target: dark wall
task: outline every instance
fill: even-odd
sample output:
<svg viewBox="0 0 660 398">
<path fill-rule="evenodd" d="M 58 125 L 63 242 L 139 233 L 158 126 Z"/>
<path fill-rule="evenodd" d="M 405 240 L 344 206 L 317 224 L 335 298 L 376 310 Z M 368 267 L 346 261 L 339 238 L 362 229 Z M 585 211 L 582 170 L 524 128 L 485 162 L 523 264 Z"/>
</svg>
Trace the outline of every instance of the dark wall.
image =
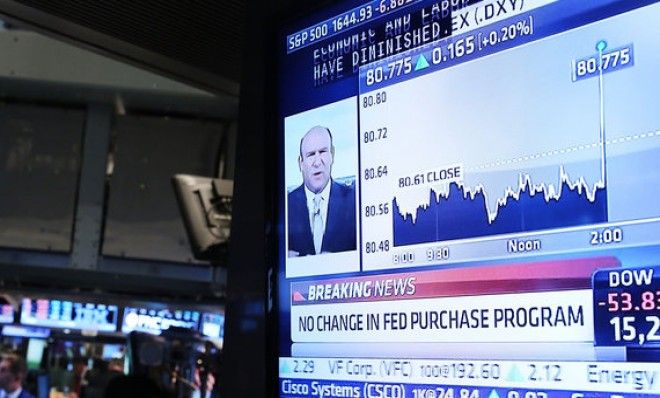
<svg viewBox="0 0 660 398">
<path fill-rule="evenodd" d="M 134 63 L 198 85 L 236 95 L 241 68 L 241 44 L 245 18 L 245 0 L 201 1 L 117 0 L 103 1 L 1 0 L 0 11 L 19 21 L 25 21 L 36 27 L 42 27 Z"/>
<path fill-rule="evenodd" d="M 276 204 L 277 152 L 276 103 L 277 75 L 276 62 L 277 30 L 281 22 L 333 1 L 316 1 L 282 0 L 275 2 L 248 0 L 246 10 L 247 15 L 241 85 L 238 140 L 237 145 L 232 233 L 227 284 L 226 315 L 223 371 L 221 375 L 221 397 L 278 397 L 277 325 L 275 280 L 277 263 L 274 225 Z"/>
<path fill-rule="evenodd" d="M 160 2 L 52 2 L 44 0 L 0 0 L 0 11 L 12 18 L 85 44 L 101 53 L 144 66 L 218 93 L 235 94 L 234 73 L 241 74 L 239 128 L 236 159 L 233 225 L 227 281 L 225 347 L 224 365 L 220 380 L 223 397 L 245 397 L 256 398 L 277 395 L 277 354 L 270 344 L 277 341 L 274 324 L 276 320 L 269 312 L 268 285 L 275 277 L 274 245 L 269 224 L 273 217 L 275 191 L 272 185 L 276 170 L 274 102 L 276 27 L 285 15 L 291 16 L 300 14 L 310 7 L 316 7 L 333 1 L 286 0 L 274 1 L 252 0 L 183 2 L 186 6 Z M 109 4 L 126 5 L 106 12 L 89 12 Z M 229 58 L 237 53 L 243 54 L 239 62 Z M 212 11 L 218 7 L 232 8 L 222 11 Z M 235 33 L 238 25 L 239 37 L 223 33 Z M 198 19 L 191 16 L 200 12 L 204 15 Z M 228 21 L 223 18 L 232 15 L 236 16 Z M 241 43 L 238 49 L 232 46 Z"/>
</svg>

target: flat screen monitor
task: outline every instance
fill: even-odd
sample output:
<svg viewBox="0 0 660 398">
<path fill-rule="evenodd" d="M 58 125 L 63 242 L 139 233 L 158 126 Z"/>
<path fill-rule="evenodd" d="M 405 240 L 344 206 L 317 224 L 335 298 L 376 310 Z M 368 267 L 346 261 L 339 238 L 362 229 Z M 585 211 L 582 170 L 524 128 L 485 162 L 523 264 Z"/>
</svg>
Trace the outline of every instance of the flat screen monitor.
<svg viewBox="0 0 660 398">
<path fill-rule="evenodd" d="M 47 339 L 50 335 L 50 329 L 45 328 L 31 327 L 27 327 L 15 325 L 4 325 L 2 328 L 2 336 L 21 337 L 38 338 Z"/>
<path fill-rule="evenodd" d="M 20 321 L 23 325 L 81 330 L 92 330 L 104 332 L 113 332 L 117 331 L 118 311 L 117 305 L 110 305 L 95 303 L 86 303 L 63 300 L 33 299 L 24 298 L 22 302 Z"/>
<path fill-rule="evenodd" d="M 231 200 L 233 192 L 233 182 L 228 180 L 181 174 L 177 174 L 172 177 L 172 181 L 181 213 L 193 254 L 197 260 L 215 260 L 219 258 L 225 253 L 230 234 L 231 216 Z"/>
<path fill-rule="evenodd" d="M 222 339 L 224 336 L 224 329 L 225 317 L 223 314 L 215 313 L 202 313 L 201 330 L 201 334 L 204 336 L 215 339 Z"/>
<path fill-rule="evenodd" d="M 0 306 L 0 323 L 5 324 L 9 324 L 14 322 L 14 309 L 12 305 L 10 304 L 3 304 L 1 305 Z"/>
<path fill-rule="evenodd" d="M 125 344 L 104 344 L 102 352 L 102 359 L 109 361 L 115 359 L 120 359 L 124 357 L 126 346 Z"/>
<path fill-rule="evenodd" d="M 29 338 L 26 356 L 26 361 L 28 369 L 39 369 L 42 362 L 44 351 L 47 345 L 47 340 L 43 339 Z"/>
<path fill-rule="evenodd" d="M 194 330 L 198 330 L 200 318 L 200 312 L 191 310 L 177 310 L 162 308 L 125 307 L 124 312 L 121 332 L 126 333 L 136 331 L 158 335 L 163 331 L 173 327 L 177 327 Z"/>
<path fill-rule="evenodd" d="M 279 396 L 512 398 L 541 397 L 633 396 L 660 393 L 660 201 L 653 196 L 660 186 L 660 10 L 658 1 L 600 0 L 365 0 L 329 2 L 283 25 L 278 37 L 277 60 L 278 202 L 278 300 Z"/>
</svg>

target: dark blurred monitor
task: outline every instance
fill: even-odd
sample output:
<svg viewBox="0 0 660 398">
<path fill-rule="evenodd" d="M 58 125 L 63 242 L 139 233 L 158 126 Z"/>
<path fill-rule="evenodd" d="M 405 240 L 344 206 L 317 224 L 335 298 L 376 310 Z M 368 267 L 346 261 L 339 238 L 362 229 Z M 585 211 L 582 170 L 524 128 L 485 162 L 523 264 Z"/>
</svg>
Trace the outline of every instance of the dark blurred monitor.
<svg viewBox="0 0 660 398">
<path fill-rule="evenodd" d="M 220 258 L 225 252 L 230 236 L 231 214 L 231 203 L 233 192 L 233 181 L 228 180 L 189 175 L 177 174 L 172 177 L 174 188 L 188 237 L 194 257 L 199 260 L 212 260 Z"/>
<path fill-rule="evenodd" d="M 196 369 L 200 371 L 216 368 L 218 352 L 208 349 L 206 344 L 194 330 L 176 327 L 171 327 L 159 336 L 135 331 L 130 333 L 128 337 L 128 350 L 127 355 L 129 366 L 129 375 L 139 377 L 147 377 L 156 382 L 164 392 L 173 396 L 189 396 L 180 394 L 190 393 L 191 382 L 194 378 Z"/>
<path fill-rule="evenodd" d="M 33 394 L 34 398 L 49 398 L 50 390 L 50 377 L 48 373 L 44 371 L 40 370 L 29 370 L 22 388 Z M 20 395 L 21 397 L 24 395 Z"/>
<path fill-rule="evenodd" d="M 163 358 L 165 354 L 165 338 L 150 334 L 133 331 L 128 334 L 128 348 L 127 352 L 128 364 L 128 372 L 132 375 L 144 375 L 148 373 L 148 369 L 152 367 L 157 367 L 163 365 Z"/>
</svg>

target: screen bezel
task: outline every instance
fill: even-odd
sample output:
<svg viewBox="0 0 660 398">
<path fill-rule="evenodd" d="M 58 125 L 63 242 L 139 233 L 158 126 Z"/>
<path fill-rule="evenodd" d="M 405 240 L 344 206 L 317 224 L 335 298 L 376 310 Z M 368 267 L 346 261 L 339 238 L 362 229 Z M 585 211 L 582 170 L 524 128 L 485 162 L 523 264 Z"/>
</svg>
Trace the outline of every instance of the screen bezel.
<svg viewBox="0 0 660 398">
<path fill-rule="evenodd" d="M 267 169 L 266 180 L 273 182 L 267 185 L 267 196 L 272 199 L 273 206 L 270 215 L 270 228 L 268 249 L 270 253 L 266 260 L 273 265 L 269 270 L 267 285 L 266 310 L 266 385 L 267 397 L 279 398 L 279 360 L 281 352 L 280 337 L 281 333 L 279 296 L 280 292 L 280 283 L 287 281 L 284 277 L 285 267 L 282 239 L 284 239 L 284 187 L 284 121 L 280 117 L 280 105 L 277 99 L 282 88 L 281 80 L 271 77 L 270 85 L 267 89 L 267 99 L 271 100 L 267 107 L 266 125 L 271 126 L 276 134 L 266 138 L 271 140 L 275 153 L 266 154 L 266 161 L 271 160 L 276 166 Z M 265 68 L 276 71 L 269 76 L 278 76 L 282 72 L 282 45 L 285 41 L 287 32 L 294 30 L 313 16 L 321 17 L 339 12 L 350 4 L 359 2 L 355 0 L 328 0 L 311 3 L 303 0 L 292 0 L 287 5 L 279 7 L 274 34 L 269 37 L 269 63 Z"/>
</svg>

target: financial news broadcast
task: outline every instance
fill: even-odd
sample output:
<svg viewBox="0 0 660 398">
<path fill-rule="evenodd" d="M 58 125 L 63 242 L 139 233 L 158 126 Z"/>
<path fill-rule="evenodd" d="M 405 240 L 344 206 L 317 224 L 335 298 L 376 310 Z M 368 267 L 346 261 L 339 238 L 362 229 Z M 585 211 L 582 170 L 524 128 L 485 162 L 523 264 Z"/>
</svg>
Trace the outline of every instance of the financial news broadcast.
<svg viewBox="0 0 660 398">
<path fill-rule="evenodd" d="M 656 1 L 601 0 L 366 0 L 331 2 L 287 22 L 278 36 L 277 100 L 279 164 L 277 293 L 279 376 L 279 397 L 451 398 L 660 397 L 660 203 L 653 192 L 660 190 L 660 4 Z"/>
</svg>

